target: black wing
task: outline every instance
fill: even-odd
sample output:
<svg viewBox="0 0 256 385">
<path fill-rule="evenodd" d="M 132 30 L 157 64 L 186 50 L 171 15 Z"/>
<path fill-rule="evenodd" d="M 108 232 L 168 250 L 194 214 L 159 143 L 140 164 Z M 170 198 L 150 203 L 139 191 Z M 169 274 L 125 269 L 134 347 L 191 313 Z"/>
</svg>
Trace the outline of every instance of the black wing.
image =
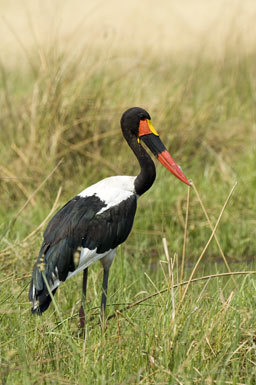
<svg viewBox="0 0 256 385">
<path fill-rule="evenodd" d="M 66 204 L 50 221 L 44 233 L 44 240 L 37 260 L 34 266 L 29 293 L 29 299 L 32 301 L 39 298 L 40 311 L 46 310 L 50 302 L 50 298 L 43 279 L 41 271 L 43 270 L 50 286 L 57 277 L 60 281 L 65 281 L 69 272 L 74 271 L 76 267 L 74 261 L 74 254 L 80 246 L 92 250 L 96 249 L 96 253 L 103 253 L 111 249 L 113 249 L 126 240 L 132 228 L 137 205 L 137 200 L 136 195 L 132 195 L 121 203 L 108 209 L 97 215 L 102 208 L 106 207 L 106 203 L 102 201 L 95 195 L 87 197 L 83 197 L 77 196 Z M 49 303 L 46 305 L 46 298 Z"/>
</svg>

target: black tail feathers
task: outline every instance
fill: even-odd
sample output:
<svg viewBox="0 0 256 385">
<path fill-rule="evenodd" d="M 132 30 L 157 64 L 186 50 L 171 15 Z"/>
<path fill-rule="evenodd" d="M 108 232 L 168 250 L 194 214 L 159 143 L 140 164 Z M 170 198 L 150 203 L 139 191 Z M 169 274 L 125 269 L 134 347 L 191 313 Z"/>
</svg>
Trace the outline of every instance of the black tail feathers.
<svg viewBox="0 0 256 385">
<path fill-rule="evenodd" d="M 34 287 L 33 280 L 31 280 L 29 292 L 29 300 L 33 302 L 33 306 L 31 309 L 32 314 L 35 314 L 40 315 L 45 311 L 47 310 L 52 300 L 47 288 L 44 288 L 44 290 L 38 293 Z M 54 295 L 57 289 L 56 287 L 52 292 L 52 295 Z"/>
</svg>

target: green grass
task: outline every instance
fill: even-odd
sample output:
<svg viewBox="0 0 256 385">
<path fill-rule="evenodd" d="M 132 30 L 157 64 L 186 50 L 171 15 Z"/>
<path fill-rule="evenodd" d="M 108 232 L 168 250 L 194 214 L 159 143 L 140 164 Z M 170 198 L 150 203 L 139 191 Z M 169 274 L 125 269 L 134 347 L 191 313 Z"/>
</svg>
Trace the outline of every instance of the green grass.
<svg viewBox="0 0 256 385">
<path fill-rule="evenodd" d="M 126 108 L 137 105 L 148 109 L 154 124 L 167 148 L 196 186 L 214 226 L 234 182 L 239 182 L 226 208 L 216 233 L 232 271 L 255 270 L 255 202 L 256 198 L 255 103 L 256 88 L 255 55 L 246 56 L 230 50 L 221 60 L 198 57 L 147 57 L 148 61 L 131 65 L 126 61 L 121 64 L 100 52 L 77 58 L 64 53 L 49 52 L 42 66 L 36 54 L 31 54 L 32 65 L 26 71 L 1 64 L 0 169 L 0 288 L 0 311 L 1 321 L 0 344 L 1 384 L 237 384 L 254 384 L 256 380 L 255 331 L 255 275 L 215 278 L 191 284 L 181 305 L 179 290 L 168 291 L 138 305 L 109 320 L 106 331 L 97 325 L 100 299 L 101 267 L 97 263 L 89 269 L 87 309 L 88 320 L 85 337 L 78 328 L 78 313 L 81 289 L 81 276 L 66 282 L 58 291 L 56 299 L 62 322 L 53 305 L 40 317 L 32 317 L 27 295 L 31 271 L 41 243 L 44 226 L 31 235 L 49 214 L 61 186 L 61 194 L 57 203 L 58 208 L 85 187 L 106 176 L 119 174 L 136 175 L 139 167 L 121 136 L 119 125 L 120 116 Z M 175 255 L 174 282 L 179 283 L 186 208 L 187 187 L 157 165 L 157 179 L 151 190 L 140 199 L 133 231 L 126 243 L 120 247 L 110 273 L 107 315 L 132 302 L 168 286 L 165 276 L 168 272 L 163 246 L 161 238 L 166 237 L 171 258 Z M 195 264 L 211 234 L 208 224 L 193 189 L 190 200 L 187 244 L 184 279 L 188 279 Z M 226 272 L 218 247 L 213 239 L 194 276 Z M 42 186 L 38 189 L 62 157 L 62 162 Z"/>
<path fill-rule="evenodd" d="M 192 284 L 183 304 L 172 320 L 173 309 L 170 292 L 160 295 L 109 320 L 107 330 L 102 331 L 96 320 L 88 322 L 85 339 L 78 331 L 78 311 L 81 279 L 67 282 L 60 290 L 56 298 L 65 323 L 58 327 L 59 319 L 53 307 L 49 309 L 48 314 L 41 317 L 33 317 L 29 314 L 27 302 L 23 295 L 19 296 L 22 287 L 26 286 L 26 280 L 18 280 L 18 274 L 2 285 L 1 293 L 5 292 L 5 296 L 1 298 L 1 331 L 2 381 L 7 384 L 20 383 L 62 383 L 80 384 L 103 383 L 171 383 L 212 383 L 223 384 L 224 382 L 254 384 L 256 378 L 255 361 L 255 280 L 250 276 L 235 278 L 240 288 L 235 288 L 231 278 L 217 278 Z M 135 259 L 122 249 L 111 270 L 110 291 L 108 314 L 133 300 L 155 291 L 154 287 L 146 277 L 144 271 L 153 276 L 155 285 L 162 287 L 164 283 L 159 271 L 154 274 L 147 269 L 142 270 Z M 93 267 L 90 272 L 87 314 L 89 318 L 99 312 L 94 309 L 99 305 L 100 293 L 101 269 Z M 212 264 L 210 272 L 220 271 L 222 267 Z M 178 290 L 174 298 L 176 308 L 178 301 Z"/>
</svg>

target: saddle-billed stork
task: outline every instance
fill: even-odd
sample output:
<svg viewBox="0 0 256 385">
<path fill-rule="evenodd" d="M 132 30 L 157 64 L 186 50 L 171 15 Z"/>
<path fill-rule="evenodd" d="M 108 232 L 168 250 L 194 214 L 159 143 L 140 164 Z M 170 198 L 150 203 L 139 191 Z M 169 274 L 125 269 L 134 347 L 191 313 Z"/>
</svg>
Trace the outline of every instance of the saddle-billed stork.
<svg viewBox="0 0 256 385">
<path fill-rule="evenodd" d="M 103 266 L 103 279 L 101 305 L 101 313 L 105 312 L 109 270 L 115 255 L 117 246 L 126 240 L 132 228 L 137 205 L 137 199 L 151 187 L 156 177 L 156 171 L 154 163 L 142 145 L 142 140 L 163 165 L 180 180 L 190 186 L 190 183 L 178 166 L 174 161 L 162 143 L 157 132 L 152 125 L 150 115 L 143 108 L 133 107 L 123 113 L 121 120 L 122 134 L 138 160 L 141 170 L 138 176 L 114 176 L 106 178 L 87 188 L 62 207 L 50 221 L 45 231 L 42 246 L 37 260 L 34 266 L 29 292 L 29 299 L 33 302 L 32 313 L 42 314 L 48 307 L 51 300 L 42 272 L 44 273 L 49 285 L 50 291 L 54 294 L 61 282 L 83 271 L 82 303 L 80 310 L 80 324 L 84 326 L 84 311 L 83 306 L 86 294 L 88 268 L 93 262 L 100 260 Z"/>
</svg>

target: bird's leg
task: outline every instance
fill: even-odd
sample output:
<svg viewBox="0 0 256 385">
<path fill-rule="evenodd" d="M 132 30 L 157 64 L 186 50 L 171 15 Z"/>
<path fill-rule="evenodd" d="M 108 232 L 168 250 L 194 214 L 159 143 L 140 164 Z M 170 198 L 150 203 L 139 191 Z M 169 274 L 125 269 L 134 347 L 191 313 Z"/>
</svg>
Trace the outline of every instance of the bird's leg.
<svg viewBox="0 0 256 385">
<path fill-rule="evenodd" d="M 107 296 L 108 280 L 109 272 L 109 268 L 104 268 L 103 279 L 102 293 L 101 302 L 101 319 L 103 323 L 104 321 L 105 312 Z"/>
<path fill-rule="evenodd" d="M 87 280 L 88 272 L 88 268 L 85 268 L 83 272 L 83 278 L 82 289 L 82 293 L 81 306 L 79 311 L 80 327 L 80 328 L 84 328 L 85 324 L 85 315 L 84 308 L 86 296 Z"/>
</svg>

